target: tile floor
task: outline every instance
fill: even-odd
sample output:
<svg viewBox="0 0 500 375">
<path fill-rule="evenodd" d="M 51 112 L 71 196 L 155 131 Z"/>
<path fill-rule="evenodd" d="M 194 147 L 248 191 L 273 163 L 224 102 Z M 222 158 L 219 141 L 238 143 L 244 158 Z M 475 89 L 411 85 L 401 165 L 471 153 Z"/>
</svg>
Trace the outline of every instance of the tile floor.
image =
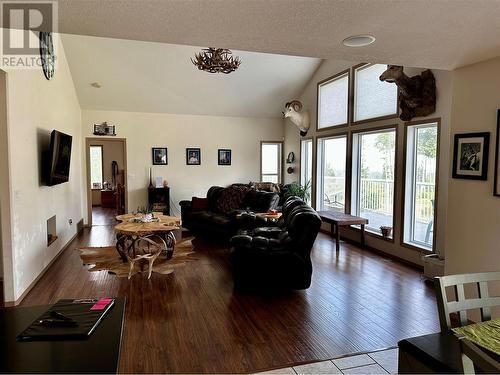
<svg viewBox="0 0 500 375">
<path fill-rule="evenodd" d="M 297 366 L 278 369 L 259 373 L 260 374 L 288 374 L 295 375 L 318 374 L 397 374 L 398 352 L 398 348 L 391 348 L 391 349 L 350 356 L 329 360 L 311 363 Z"/>
</svg>

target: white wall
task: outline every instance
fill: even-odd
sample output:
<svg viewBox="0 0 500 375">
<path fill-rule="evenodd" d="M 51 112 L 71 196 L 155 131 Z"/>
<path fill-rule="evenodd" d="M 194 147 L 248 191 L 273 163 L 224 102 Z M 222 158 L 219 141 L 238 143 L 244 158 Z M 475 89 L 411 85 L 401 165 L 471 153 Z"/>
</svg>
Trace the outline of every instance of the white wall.
<svg viewBox="0 0 500 375">
<path fill-rule="evenodd" d="M 283 140 L 283 123 L 281 119 L 267 119 L 166 114 L 83 110 L 82 115 L 82 137 L 92 137 L 93 124 L 105 121 L 116 126 L 118 138 L 127 138 L 128 193 L 128 206 L 130 211 L 147 204 L 147 187 L 149 183 L 149 167 L 153 168 L 153 177 L 160 176 L 167 180 L 171 189 L 171 197 L 174 204 L 170 214 L 179 214 L 179 200 L 189 199 L 193 196 L 204 197 L 209 187 L 215 185 L 223 186 L 236 182 L 248 182 L 252 180 L 260 180 L 260 140 Z M 152 166 L 152 147 L 168 147 L 168 166 Z M 186 147 L 201 147 L 201 166 L 186 166 Z M 220 147 L 232 149 L 232 166 L 217 166 L 217 151 Z"/>
<path fill-rule="evenodd" d="M 305 88 L 304 92 L 300 97 L 305 110 L 309 110 L 311 121 L 310 129 L 306 137 L 313 137 L 314 153 L 316 153 L 316 142 L 318 136 L 327 136 L 358 129 L 367 129 L 378 126 L 398 124 L 397 181 L 396 191 L 397 197 L 394 213 L 395 217 L 395 225 L 394 242 L 386 241 L 374 236 L 367 237 L 366 243 L 370 246 L 387 253 L 417 264 L 421 264 L 420 255 L 418 251 L 401 246 L 400 234 L 402 226 L 401 218 L 403 190 L 402 186 L 403 176 L 402 172 L 404 153 L 404 123 L 398 119 L 388 119 L 361 125 L 356 125 L 330 130 L 316 131 L 317 103 L 317 83 L 327 78 L 358 64 L 358 62 L 339 60 L 324 60 Z M 437 102 L 436 111 L 427 118 L 441 118 L 441 128 L 440 149 L 445 151 L 440 153 L 439 164 L 438 209 L 437 221 L 435 228 L 437 234 L 436 241 L 436 248 L 444 256 L 446 234 L 447 202 L 449 156 L 450 124 L 452 77 L 452 73 L 447 71 L 433 70 L 436 80 Z M 286 121 L 285 128 L 285 148 L 286 152 L 294 151 L 295 155 L 300 156 L 300 138 L 298 130 L 290 121 Z M 300 174 L 300 165 L 298 162 L 295 175 L 287 176 L 287 182 L 298 181 Z M 352 239 L 359 240 L 359 234 L 346 229 L 342 234 Z M 410 76 L 417 74 L 423 69 L 411 68 L 405 68 L 405 73 Z M 313 201 L 314 203 L 316 184 L 313 180 Z M 423 118 L 415 118 L 413 120 L 423 120 Z M 324 228 L 329 229 L 328 224 Z M 313 160 L 314 165 L 317 160 Z"/>
<path fill-rule="evenodd" d="M 8 290 L 12 290 L 12 260 L 10 255 L 11 241 L 10 214 L 9 158 L 8 151 L 7 113 L 7 79 L 5 71 L 0 71 L 0 258 L 0 278 L 4 280 L 4 273 L 8 275 L 6 279 L 8 284 L 4 287 Z M 1 296 L 3 291 L 0 291 Z"/>
<path fill-rule="evenodd" d="M 76 224 L 82 217 L 82 192 L 81 169 L 81 112 L 62 44 L 58 45 L 58 65 L 54 78 L 50 81 L 46 80 L 41 69 L 31 70 L 7 70 L 8 138 L 10 173 L 10 224 L 12 232 L 10 248 L 4 248 L 4 260 L 8 259 L 12 266 L 5 276 L 12 279 L 6 281 L 5 301 L 14 301 L 21 297 L 30 285 L 76 233 Z M 54 129 L 73 135 L 73 147 L 69 182 L 53 187 L 43 186 L 41 178 L 41 155 L 44 148 L 48 146 L 50 133 Z M 59 237 L 51 246 L 47 247 L 46 219 L 57 214 L 57 233 Z M 74 221 L 71 227 L 68 222 L 69 218 Z"/>
<path fill-rule="evenodd" d="M 451 131 L 453 135 L 457 133 L 478 132 L 486 131 L 491 132 L 488 175 L 488 181 L 479 181 L 448 178 L 448 212 L 445 271 L 448 274 L 493 271 L 499 271 L 500 215 L 500 198 L 493 196 L 494 162 L 497 111 L 500 107 L 500 57 L 458 69 L 454 73 Z M 450 148 L 450 164 L 452 152 Z"/>
</svg>

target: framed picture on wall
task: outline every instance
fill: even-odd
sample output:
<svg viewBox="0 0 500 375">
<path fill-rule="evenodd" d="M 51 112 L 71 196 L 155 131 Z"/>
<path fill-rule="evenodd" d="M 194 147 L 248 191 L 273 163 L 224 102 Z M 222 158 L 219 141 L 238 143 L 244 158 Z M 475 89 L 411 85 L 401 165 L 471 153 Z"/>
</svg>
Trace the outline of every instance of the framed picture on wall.
<svg viewBox="0 0 500 375">
<path fill-rule="evenodd" d="M 199 148 L 186 148 L 186 164 L 189 165 L 200 165 L 201 163 L 201 149 Z"/>
<path fill-rule="evenodd" d="M 153 165 L 167 165 L 168 163 L 168 157 L 167 148 L 161 148 L 157 147 L 159 148 L 152 148 L 152 161 Z"/>
<path fill-rule="evenodd" d="M 500 149 L 500 109 L 498 109 L 497 112 L 497 120 L 496 141 L 495 158 L 494 181 L 494 196 L 499 196 L 500 198 L 500 173 L 499 168 L 500 158 L 499 151 L 500 153 L 499 147 Z"/>
<path fill-rule="evenodd" d="M 230 149 L 218 149 L 218 165 L 227 166 L 231 165 L 231 159 L 232 157 L 231 153 L 232 153 Z"/>
<path fill-rule="evenodd" d="M 490 132 L 479 132 L 477 133 L 455 134 L 454 143 L 453 169 L 452 174 L 452 178 L 482 180 L 487 180 L 489 146 Z"/>
</svg>

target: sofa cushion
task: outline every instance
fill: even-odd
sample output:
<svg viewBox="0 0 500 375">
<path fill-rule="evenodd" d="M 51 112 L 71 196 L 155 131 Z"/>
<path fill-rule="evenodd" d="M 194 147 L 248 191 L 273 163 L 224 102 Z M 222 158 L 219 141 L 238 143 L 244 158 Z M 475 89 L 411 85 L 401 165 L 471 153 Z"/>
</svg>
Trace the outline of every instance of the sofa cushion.
<svg viewBox="0 0 500 375">
<path fill-rule="evenodd" d="M 231 220 L 228 216 L 221 214 L 213 214 L 210 219 L 210 221 L 218 226 L 226 227 L 227 226 L 231 225 Z"/>
<path fill-rule="evenodd" d="M 250 189 L 246 187 L 238 186 L 231 186 L 224 189 L 220 195 L 217 201 L 217 210 L 223 213 L 228 213 L 241 207 L 246 195 Z"/>
<path fill-rule="evenodd" d="M 270 192 L 280 193 L 280 185 L 275 183 L 269 182 L 252 182 L 251 184 L 255 189 Z"/>
<path fill-rule="evenodd" d="M 276 209 L 279 200 L 279 196 L 277 193 L 261 191 L 252 190 L 248 192 L 245 198 L 244 205 L 246 208 L 254 212 L 267 212 L 271 209 Z"/>
<path fill-rule="evenodd" d="M 209 210 L 214 212 L 217 211 L 217 202 L 224 188 L 219 186 L 213 186 L 207 191 L 207 195 L 206 198 L 208 199 L 209 205 Z"/>
<path fill-rule="evenodd" d="M 192 201 L 191 208 L 193 211 L 205 211 L 209 209 L 209 202 L 207 198 L 202 198 L 192 197 Z"/>
</svg>

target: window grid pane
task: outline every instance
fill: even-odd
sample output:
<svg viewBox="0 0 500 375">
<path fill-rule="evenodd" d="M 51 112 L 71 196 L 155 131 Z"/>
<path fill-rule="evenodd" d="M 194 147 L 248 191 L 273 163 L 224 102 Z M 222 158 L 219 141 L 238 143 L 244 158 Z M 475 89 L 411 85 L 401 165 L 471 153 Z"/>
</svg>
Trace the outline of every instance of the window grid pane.
<svg viewBox="0 0 500 375">
<path fill-rule="evenodd" d="M 302 140 L 301 143 L 301 173 L 300 182 L 302 186 L 307 186 L 307 190 L 309 194 L 309 198 L 306 203 L 311 204 L 312 175 L 313 145 L 311 138 L 307 140 Z"/>
<path fill-rule="evenodd" d="M 374 64 L 368 66 L 359 68 L 355 70 L 355 90 L 354 121 L 360 121 L 383 116 L 392 115 L 397 113 L 397 85 L 380 81 L 379 76 L 387 69 L 387 65 L 381 64 Z"/>
<path fill-rule="evenodd" d="M 319 85 L 318 94 L 318 127 L 322 128 L 344 124 L 348 122 L 347 118 L 348 114 L 348 92 L 349 80 L 347 74 L 330 81 Z"/>
<path fill-rule="evenodd" d="M 367 228 L 380 233 L 380 226 L 393 226 L 394 190 L 395 154 L 395 130 L 381 132 L 360 134 L 359 138 L 358 177 L 357 175 L 358 186 L 357 190 L 358 194 L 356 200 L 357 204 L 356 211 L 358 215 L 369 220 Z"/>
<path fill-rule="evenodd" d="M 99 188 L 103 187 L 102 186 L 103 178 L 102 172 L 103 174 L 102 167 L 102 147 L 98 146 L 90 146 L 90 157 L 91 179 L 90 184 L 93 189 L 95 184 L 99 184 Z"/>
<path fill-rule="evenodd" d="M 278 144 L 262 144 L 262 174 L 278 174 Z"/>
<path fill-rule="evenodd" d="M 261 143 L 261 181 L 267 182 L 281 183 L 282 153 L 282 146 L 280 142 L 273 143 L 271 142 Z"/>
<path fill-rule="evenodd" d="M 318 196 L 317 201 L 319 210 L 330 210 L 334 211 L 345 212 L 345 180 L 346 148 L 347 138 L 344 136 L 334 138 L 320 139 L 321 156 L 318 162 L 318 170 L 319 174 L 318 185 Z"/>
<path fill-rule="evenodd" d="M 410 239 L 413 244 L 420 245 L 428 248 L 432 248 L 434 217 L 435 185 L 435 176 L 437 160 L 436 158 L 437 144 L 437 126 L 416 127 L 415 131 L 414 142 L 413 174 L 412 191 L 411 224 L 411 234 Z"/>
</svg>

